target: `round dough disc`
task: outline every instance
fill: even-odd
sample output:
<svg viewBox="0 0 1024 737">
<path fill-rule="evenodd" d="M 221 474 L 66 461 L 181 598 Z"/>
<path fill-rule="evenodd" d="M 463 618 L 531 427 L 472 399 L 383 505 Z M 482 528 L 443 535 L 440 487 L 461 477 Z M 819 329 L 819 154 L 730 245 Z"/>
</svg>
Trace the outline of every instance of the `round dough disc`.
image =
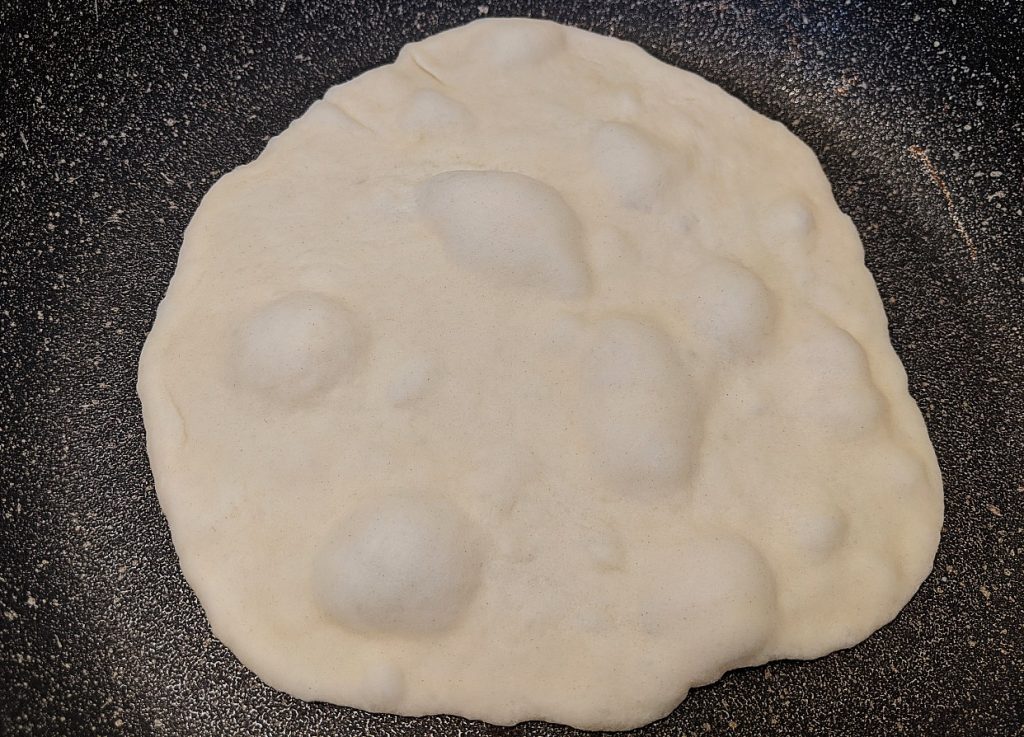
<svg viewBox="0 0 1024 737">
<path fill-rule="evenodd" d="M 250 163 L 221 178 L 205 197 L 185 234 L 178 267 L 141 357 L 139 384 L 156 487 L 184 570 L 220 639 L 266 682 L 297 697 L 410 715 L 448 712 L 501 724 L 536 718 L 588 728 L 628 728 L 664 716 L 695 686 L 714 681 L 729 669 L 779 658 L 813 658 L 858 642 L 896 615 L 931 569 L 942 517 L 941 479 L 926 430 L 888 336 L 886 318 L 853 224 L 838 208 L 816 157 L 794 135 L 693 74 L 662 64 L 632 44 L 537 20 L 484 20 L 408 45 L 394 62 L 330 90 Z"/>
</svg>

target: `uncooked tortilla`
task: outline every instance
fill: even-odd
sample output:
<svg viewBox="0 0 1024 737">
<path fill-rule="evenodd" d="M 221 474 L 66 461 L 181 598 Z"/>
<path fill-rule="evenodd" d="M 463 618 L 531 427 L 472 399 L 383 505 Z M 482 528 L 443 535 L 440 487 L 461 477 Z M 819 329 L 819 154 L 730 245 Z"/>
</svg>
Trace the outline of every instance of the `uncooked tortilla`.
<svg viewBox="0 0 1024 737">
<path fill-rule="evenodd" d="M 404 47 L 397 61 L 330 90 L 250 163 L 221 178 L 205 197 L 186 232 L 177 269 L 140 360 L 139 386 L 156 486 L 184 572 L 221 640 L 266 682 L 297 697 L 408 715 L 452 713 L 502 724 L 537 718 L 592 729 L 634 727 L 666 715 L 696 686 L 716 680 L 727 670 L 780 658 L 813 658 L 857 643 L 895 616 L 931 570 L 942 517 L 941 479 L 925 427 L 888 337 L 886 318 L 853 224 L 838 208 L 815 155 L 790 132 L 693 74 L 665 65 L 631 44 L 538 20 L 482 20 Z"/>
</svg>

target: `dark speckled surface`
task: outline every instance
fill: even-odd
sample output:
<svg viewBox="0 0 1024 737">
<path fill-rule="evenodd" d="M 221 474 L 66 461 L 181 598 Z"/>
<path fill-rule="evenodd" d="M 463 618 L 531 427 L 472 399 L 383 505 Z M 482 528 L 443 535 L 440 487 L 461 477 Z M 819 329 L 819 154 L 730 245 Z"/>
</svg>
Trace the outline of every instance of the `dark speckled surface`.
<svg viewBox="0 0 1024 737">
<path fill-rule="evenodd" d="M 637 42 L 665 60 L 700 73 L 796 131 L 820 154 L 841 206 L 855 219 L 890 315 L 892 335 L 932 434 L 946 480 L 947 519 L 934 573 L 896 621 L 859 646 L 812 662 L 781 662 L 728 674 L 720 683 L 696 690 L 670 718 L 639 731 L 646 735 L 1021 735 L 1024 718 L 1022 468 L 1024 277 L 1021 109 L 1022 9 L 1016 2 L 883 3 L 505 2 L 476 3 L 380 2 L 143 4 L 89 0 L 75 4 L 3 2 L 0 11 L 0 244 L 0 735 L 565 735 L 572 730 L 536 723 L 505 730 L 452 717 L 406 719 L 296 701 L 263 685 L 216 642 L 180 572 L 152 486 L 134 383 L 137 354 L 174 266 L 181 233 L 204 190 L 222 173 L 248 160 L 330 85 L 392 59 L 401 44 L 487 13 L 544 15 Z"/>
</svg>

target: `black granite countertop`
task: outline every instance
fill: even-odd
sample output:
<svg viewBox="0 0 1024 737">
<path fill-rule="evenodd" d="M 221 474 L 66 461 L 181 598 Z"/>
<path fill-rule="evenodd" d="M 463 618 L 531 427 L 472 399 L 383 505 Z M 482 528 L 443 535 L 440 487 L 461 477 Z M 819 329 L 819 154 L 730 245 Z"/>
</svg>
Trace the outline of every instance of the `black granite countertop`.
<svg viewBox="0 0 1024 737">
<path fill-rule="evenodd" d="M 819 153 L 841 206 L 857 223 L 891 320 L 891 333 L 936 446 L 946 485 L 947 518 L 934 572 L 899 618 L 862 644 L 812 662 L 780 662 L 730 673 L 720 683 L 695 690 L 672 716 L 638 731 L 646 735 L 1021 735 L 1024 717 L 1024 647 L 1022 593 L 1024 466 L 1024 242 L 1024 134 L 1020 104 L 1024 11 L 1018 2 L 831 2 L 365 2 L 171 3 L 88 0 L 0 4 L 0 187 L 0 735 L 564 735 L 573 730 L 535 722 L 506 730 L 452 717 L 407 719 L 297 701 L 264 685 L 211 636 L 199 605 L 181 576 L 150 477 L 134 384 L 138 353 L 174 266 L 183 228 L 205 190 L 223 173 L 249 160 L 329 86 L 393 58 L 401 44 L 483 15 L 542 15 L 637 42 L 670 63 L 698 72 L 794 130 Z"/>
</svg>

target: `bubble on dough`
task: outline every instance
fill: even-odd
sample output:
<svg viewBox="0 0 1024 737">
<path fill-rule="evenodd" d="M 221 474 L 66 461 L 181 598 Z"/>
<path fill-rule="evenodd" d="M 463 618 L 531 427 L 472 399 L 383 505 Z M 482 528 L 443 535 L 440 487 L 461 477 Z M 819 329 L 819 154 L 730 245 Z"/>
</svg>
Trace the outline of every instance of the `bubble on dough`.
<svg viewBox="0 0 1024 737">
<path fill-rule="evenodd" d="M 883 555 L 882 551 L 873 552 L 869 549 L 852 551 L 845 561 L 845 575 L 850 586 L 860 594 L 859 605 L 875 608 L 895 614 L 906 602 L 901 579 L 903 573 L 900 561 L 887 551 Z"/>
<path fill-rule="evenodd" d="M 775 298 L 760 278 L 748 269 L 731 260 L 716 259 L 700 266 L 693 272 L 685 285 L 682 300 L 685 315 L 691 327 L 703 340 L 702 345 L 711 346 L 718 355 L 728 359 L 751 355 L 760 351 L 773 328 L 776 317 Z"/>
<path fill-rule="evenodd" d="M 486 39 L 480 50 L 480 55 L 503 67 L 513 67 L 541 62 L 561 52 L 565 46 L 565 34 L 562 28 L 554 23 L 542 23 L 512 20 Z"/>
<path fill-rule="evenodd" d="M 789 368 L 782 373 L 808 376 L 808 380 L 795 385 L 783 382 L 776 387 L 779 403 L 788 414 L 806 424 L 808 430 L 815 433 L 825 432 L 839 437 L 850 437 L 864 433 L 878 424 L 885 409 L 885 401 L 875 385 L 866 354 L 858 341 L 846 331 L 825 318 L 820 318 L 796 341 L 782 361 Z M 808 367 L 814 367 L 814 372 L 808 372 Z"/>
<path fill-rule="evenodd" d="M 733 663 L 744 662 L 763 648 L 774 627 L 777 609 L 776 585 L 773 572 L 760 552 L 743 537 L 724 532 L 714 537 L 693 532 L 677 553 L 668 555 L 643 579 L 647 582 L 637 596 L 638 624 L 642 632 L 655 636 L 664 631 L 676 631 L 678 621 L 685 621 L 694 667 L 706 662 L 708 670 L 696 676 L 695 684 L 717 679 Z"/>
<path fill-rule="evenodd" d="M 356 366 L 363 347 L 363 340 L 352 312 L 340 302 L 323 294 L 307 292 L 292 292 L 258 308 L 246 319 L 237 334 L 230 357 L 239 377 L 246 386 L 286 401 L 297 401 L 317 396 L 328 390 L 343 376 L 350 373 Z"/>
<path fill-rule="evenodd" d="M 605 471 L 620 489 L 631 493 L 679 491 L 694 470 L 701 432 L 698 394 L 687 370 L 676 355 L 671 337 L 651 321 L 629 317 L 610 317 L 593 325 L 593 343 L 582 367 L 588 430 L 595 450 L 594 464 Z"/>
<path fill-rule="evenodd" d="M 837 505 L 826 502 L 808 502 L 797 505 L 789 510 L 782 523 L 782 534 L 784 538 L 796 543 L 798 554 L 809 555 L 815 560 L 823 560 L 835 552 L 846 540 L 849 529 L 849 518 Z"/>
<path fill-rule="evenodd" d="M 624 88 L 618 90 L 611 94 L 610 99 L 610 108 L 614 114 L 622 118 L 629 118 L 640 114 L 643 109 L 643 101 L 641 97 L 634 89 Z"/>
<path fill-rule="evenodd" d="M 816 221 L 813 205 L 802 196 L 796 195 L 773 201 L 763 211 L 760 225 L 763 235 L 770 244 L 804 244 L 816 229 Z"/>
<path fill-rule="evenodd" d="M 313 567 L 313 589 L 317 602 L 334 621 L 352 630 L 420 635 L 452 628 L 472 599 L 478 586 L 483 559 L 482 541 L 474 523 L 447 501 L 409 494 L 396 494 L 371 499 L 336 526 L 321 543 Z"/>
<path fill-rule="evenodd" d="M 669 175 L 668 162 L 674 155 L 652 140 L 650 136 L 630 124 L 614 122 L 605 122 L 597 128 L 593 135 L 591 147 L 595 165 L 607 185 L 624 207 L 645 211 L 652 209 L 666 185 Z"/>
<path fill-rule="evenodd" d="M 419 89 L 414 92 L 401 118 L 402 126 L 408 131 L 422 133 L 449 133 L 452 129 L 465 128 L 472 124 L 473 117 L 463 104 L 440 92 L 430 89 Z"/>
<path fill-rule="evenodd" d="M 879 448 L 864 458 L 865 465 L 870 465 L 877 484 L 891 487 L 893 491 L 907 502 L 915 501 L 920 496 L 928 493 L 928 482 L 926 470 L 920 458 L 911 453 L 906 448 L 895 447 Z"/>
<path fill-rule="evenodd" d="M 589 275 L 582 253 L 581 226 L 575 214 L 555 189 L 533 178 L 518 173 L 493 171 L 454 171 L 434 176 L 420 186 L 417 199 L 420 211 L 439 234 L 447 250 L 457 263 L 500 284 L 529 288 L 553 296 L 568 298 L 583 296 L 588 290 Z"/>
</svg>

